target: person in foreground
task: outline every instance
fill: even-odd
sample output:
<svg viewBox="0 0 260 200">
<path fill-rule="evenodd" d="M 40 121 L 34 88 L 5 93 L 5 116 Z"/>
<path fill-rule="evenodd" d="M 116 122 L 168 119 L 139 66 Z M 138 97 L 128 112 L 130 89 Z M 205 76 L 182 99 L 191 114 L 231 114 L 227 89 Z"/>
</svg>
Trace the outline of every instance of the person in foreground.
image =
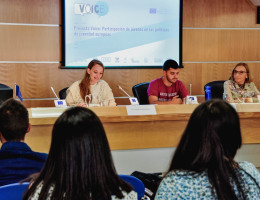
<svg viewBox="0 0 260 200">
<path fill-rule="evenodd" d="M 245 63 L 238 63 L 234 68 L 232 71 L 232 74 L 229 80 L 224 83 L 224 91 L 223 98 L 227 101 L 231 103 L 238 103 L 243 102 L 242 98 L 249 98 L 254 102 L 258 102 L 257 95 L 260 94 L 260 93 L 253 82 L 250 73 L 248 65 Z"/>
<path fill-rule="evenodd" d="M 147 91 L 149 104 L 180 104 L 182 103 L 182 99 L 189 95 L 189 94 L 183 83 L 179 80 L 178 79 L 179 73 L 179 69 L 180 67 L 175 60 L 168 59 L 170 60 L 166 60 L 163 66 L 163 77 L 154 80 L 150 83 Z"/>
<path fill-rule="evenodd" d="M 24 142 L 26 133 L 30 132 L 30 127 L 28 113 L 27 109 L 18 101 L 13 99 L 9 99 L 2 104 L 0 108 L 0 137 L 2 144 L 0 151 L 0 186 L 13 183 L 16 183 L 26 178 L 30 175 L 37 172 L 41 171 L 42 168 L 48 155 L 45 153 L 40 153 L 32 151 L 28 145 Z"/>
<path fill-rule="evenodd" d="M 240 124 L 238 115 L 231 105 L 222 100 L 211 100 L 205 102 L 198 106 L 192 114 L 178 146 L 173 157 L 168 171 L 159 186 L 155 199 L 159 200 L 176 199 L 212 199 L 235 200 L 255 200 L 260 199 L 260 174 L 253 164 L 246 162 L 236 162 L 234 159 L 237 151 L 241 146 L 241 137 Z"/>
<path fill-rule="evenodd" d="M 67 92 L 66 101 L 67 105 L 72 106 L 86 106 L 89 102 L 91 98 L 91 104 L 101 104 L 101 102 L 103 106 L 116 106 L 115 100 L 111 89 L 108 84 L 108 83 L 101 79 L 104 73 L 104 68 L 103 63 L 98 60 L 92 60 L 89 64 L 87 68 L 83 79 L 75 82 L 68 88 Z"/>
<path fill-rule="evenodd" d="M 98 117 L 89 109 L 82 107 L 72 107 L 65 111 L 57 120 L 54 125 L 52 132 L 52 140 L 48 158 L 44 167 L 40 174 L 33 182 L 23 199 L 38 199 L 43 200 L 47 199 L 90 200 L 127 199 L 137 199 L 137 195 L 129 185 L 119 178 L 116 172 L 113 162 L 109 146 L 103 126 Z"/>
</svg>

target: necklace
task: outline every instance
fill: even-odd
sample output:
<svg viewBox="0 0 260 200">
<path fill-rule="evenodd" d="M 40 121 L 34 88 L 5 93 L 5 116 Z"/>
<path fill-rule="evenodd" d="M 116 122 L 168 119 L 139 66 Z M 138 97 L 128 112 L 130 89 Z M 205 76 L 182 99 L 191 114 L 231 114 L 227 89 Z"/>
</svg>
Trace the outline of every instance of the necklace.
<svg viewBox="0 0 260 200">
<path fill-rule="evenodd" d="M 242 89 L 244 89 L 245 84 L 238 84 L 238 86 Z"/>
</svg>

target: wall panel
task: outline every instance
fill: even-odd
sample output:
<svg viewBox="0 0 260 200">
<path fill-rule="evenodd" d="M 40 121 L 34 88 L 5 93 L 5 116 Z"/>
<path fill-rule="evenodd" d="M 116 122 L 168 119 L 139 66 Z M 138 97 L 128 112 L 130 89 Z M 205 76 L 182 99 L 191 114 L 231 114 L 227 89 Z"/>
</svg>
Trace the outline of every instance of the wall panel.
<svg viewBox="0 0 260 200">
<path fill-rule="evenodd" d="M 105 73 L 103 78 L 109 83 L 113 91 L 115 96 L 126 96 L 123 92 L 118 89 L 117 86 L 120 85 L 125 91 L 131 95 L 132 93 L 132 86 L 139 83 L 144 82 L 149 82 L 154 79 L 159 77 L 162 76 L 162 69 L 106 69 Z"/>
<path fill-rule="evenodd" d="M 260 25 L 256 23 L 256 7 L 248 0 L 220 0 L 216 1 L 202 0 L 183 0 L 183 26 L 186 27 L 223 27 L 229 28 L 232 27 L 260 27 Z"/>
<path fill-rule="evenodd" d="M 22 94 L 24 98 L 55 98 L 49 87 L 53 86 L 56 92 L 57 92 L 61 89 L 70 85 L 75 81 L 81 79 L 84 75 L 86 69 L 82 69 L 72 70 L 74 69 L 66 70 L 60 69 L 60 64 L 0 64 L 0 82 L 8 85 L 14 89 L 14 83 L 16 83 L 20 86 Z M 191 83 L 192 94 L 200 95 L 204 93 L 203 87 L 208 82 L 216 80 L 227 80 L 230 76 L 232 70 L 236 63 L 185 63 L 183 69 L 181 69 L 179 77 L 183 82 L 188 90 Z M 116 69 L 106 69 L 103 78 L 108 82 L 112 89 L 115 96 L 127 96 L 116 87 L 119 85 L 127 91 L 132 96 L 132 86 L 141 82 L 148 82 L 162 75 L 162 69 L 141 69 L 143 70 L 135 69 L 124 70 Z M 260 63 L 248 63 L 256 85 L 260 90 Z"/>
<path fill-rule="evenodd" d="M 0 3 L 0 23 L 16 23 L 39 24 L 60 24 L 62 23 L 61 18 L 61 2 L 64 0 L 1 0 Z"/>
<path fill-rule="evenodd" d="M 60 69 L 60 64 L 50 64 L 42 63 L 44 64 L 22 63 L 5 63 L 7 64 L 0 63 L 0 82 L 10 86 L 10 87 L 14 88 L 14 83 L 17 83 L 20 87 L 24 98 L 55 98 L 49 87 L 53 86 L 56 91 L 69 86 L 75 81 L 81 79 L 84 75 L 86 69 Z M 148 82 L 162 75 L 162 69 L 127 69 L 123 70 L 119 69 L 106 69 L 104 75 L 103 79 L 107 81 L 112 89 L 115 96 L 127 96 L 119 90 L 117 86 L 119 85 L 123 88 L 132 96 L 132 86 L 138 83 L 143 82 Z"/>
<path fill-rule="evenodd" d="M 0 25 L 0 60 L 3 61 L 61 61 L 61 47 L 62 43 L 61 38 L 61 27 L 56 27 L 34 26 L 26 26 Z"/>
<path fill-rule="evenodd" d="M 187 62 L 195 61 L 199 62 L 212 61 L 260 61 L 260 29 L 255 30 L 249 29 L 236 30 L 228 29 L 221 30 L 211 29 L 184 29 L 183 32 L 183 60 Z"/>
</svg>

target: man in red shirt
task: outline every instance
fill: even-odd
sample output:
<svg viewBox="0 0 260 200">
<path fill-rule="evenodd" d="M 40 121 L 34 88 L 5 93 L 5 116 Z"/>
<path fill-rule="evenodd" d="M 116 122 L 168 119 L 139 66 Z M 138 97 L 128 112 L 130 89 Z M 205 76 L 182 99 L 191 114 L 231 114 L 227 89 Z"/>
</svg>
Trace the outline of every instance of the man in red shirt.
<svg viewBox="0 0 260 200">
<path fill-rule="evenodd" d="M 163 66 L 163 77 L 153 80 L 150 84 L 147 91 L 148 95 L 148 100 L 150 104 L 180 104 L 182 103 L 182 99 L 189 95 L 189 94 L 183 83 L 179 80 L 178 81 L 179 69 L 180 67 L 175 60 L 174 60 L 168 59 L 170 60 L 166 60 Z"/>
</svg>

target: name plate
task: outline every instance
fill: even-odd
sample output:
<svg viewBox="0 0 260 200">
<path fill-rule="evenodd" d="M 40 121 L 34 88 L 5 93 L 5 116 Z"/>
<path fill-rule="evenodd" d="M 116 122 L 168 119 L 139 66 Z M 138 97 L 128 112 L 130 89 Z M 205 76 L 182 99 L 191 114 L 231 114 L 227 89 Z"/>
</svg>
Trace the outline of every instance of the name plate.
<svg viewBox="0 0 260 200">
<path fill-rule="evenodd" d="M 61 99 L 57 100 L 54 100 L 55 107 L 67 107 L 66 101 L 64 100 L 59 100 Z"/>
<path fill-rule="evenodd" d="M 184 103 L 189 104 L 198 104 L 198 101 L 196 96 L 187 96 L 186 98 L 186 102 Z"/>
<path fill-rule="evenodd" d="M 139 103 L 137 99 L 138 98 L 132 97 L 129 98 L 131 105 L 139 105 Z"/>
<path fill-rule="evenodd" d="M 32 119 L 33 118 L 45 118 L 54 117 L 58 117 L 68 108 L 66 107 L 49 107 L 51 108 L 45 107 L 47 108 L 31 108 Z"/>
<path fill-rule="evenodd" d="M 126 106 L 128 116 L 129 115 L 157 115 L 156 110 L 154 105 L 129 105 L 131 106 Z"/>
</svg>

